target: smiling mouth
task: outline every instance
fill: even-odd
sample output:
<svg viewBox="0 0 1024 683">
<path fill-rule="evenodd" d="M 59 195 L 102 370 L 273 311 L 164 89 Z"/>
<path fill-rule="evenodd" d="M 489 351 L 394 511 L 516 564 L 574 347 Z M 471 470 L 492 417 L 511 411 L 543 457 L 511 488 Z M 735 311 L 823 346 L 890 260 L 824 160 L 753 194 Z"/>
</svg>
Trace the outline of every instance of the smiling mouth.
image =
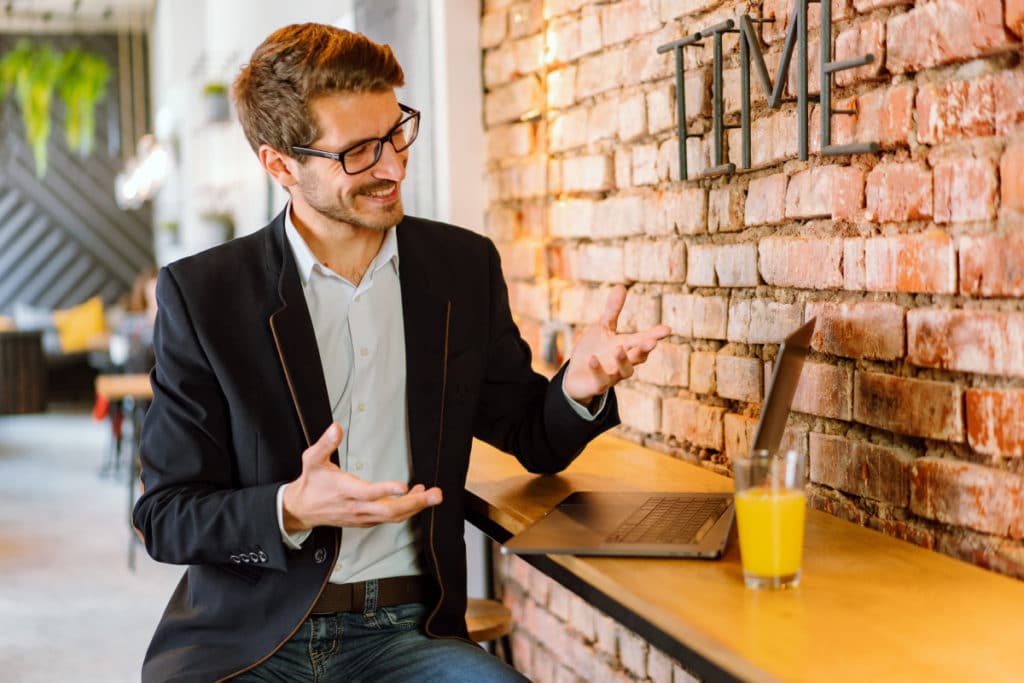
<svg viewBox="0 0 1024 683">
<path fill-rule="evenodd" d="M 397 195 L 398 185 L 397 183 L 390 183 L 385 187 L 374 190 L 368 190 L 361 193 L 363 195 L 373 199 L 382 200 L 390 199 L 395 195 Z"/>
</svg>

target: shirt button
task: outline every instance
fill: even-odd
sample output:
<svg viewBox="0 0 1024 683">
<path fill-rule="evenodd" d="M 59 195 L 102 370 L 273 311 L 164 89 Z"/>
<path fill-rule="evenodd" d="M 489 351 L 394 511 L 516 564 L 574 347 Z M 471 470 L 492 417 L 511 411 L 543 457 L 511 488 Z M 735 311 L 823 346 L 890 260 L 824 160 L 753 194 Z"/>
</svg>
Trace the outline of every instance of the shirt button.
<svg viewBox="0 0 1024 683">
<path fill-rule="evenodd" d="M 362 347 L 360 350 L 360 355 L 364 357 L 368 356 L 369 354 L 369 349 L 366 347 Z"/>
<path fill-rule="evenodd" d="M 323 548 L 317 548 L 314 554 L 314 562 L 317 564 L 322 564 L 327 558 L 327 551 Z"/>
<path fill-rule="evenodd" d="M 358 405 L 358 412 L 363 413 L 361 412 L 365 412 L 365 404 L 361 403 L 359 404 Z"/>
<path fill-rule="evenodd" d="M 355 465 L 355 469 L 358 471 L 362 471 L 363 469 L 363 465 L 362 463 L 358 463 Z"/>
<path fill-rule="evenodd" d="M 361 295 L 357 295 L 354 297 L 354 301 L 358 303 L 361 299 Z"/>
</svg>

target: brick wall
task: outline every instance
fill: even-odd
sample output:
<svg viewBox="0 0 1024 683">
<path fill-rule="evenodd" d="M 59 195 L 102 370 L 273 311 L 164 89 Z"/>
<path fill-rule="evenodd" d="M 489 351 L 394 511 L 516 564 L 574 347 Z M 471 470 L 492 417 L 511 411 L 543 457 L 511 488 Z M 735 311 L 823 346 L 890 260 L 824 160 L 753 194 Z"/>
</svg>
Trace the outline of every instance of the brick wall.
<svg viewBox="0 0 1024 683">
<path fill-rule="evenodd" d="M 699 175 L 711 163 L 711 46 L 687 49 L 686 105 L 688 131 L 706 133 L 687 142 L 690 181 L 679 181 L 673 62 L 654 48 L 744 12 L 776 21 L 760 25 L 771 76 L 780 58 L 792 1 L 682 0 L 484 0 L 481 33 L 487 137 L 488 231 L 501 250 L 516 316 L 528 341 L 538 351 L 541 323 L 554 318 L 578 327 L 598 317 L 610 284 L 623 283 L 630 288 L 620 330 L 664 322 L 674 334 L 635 377 L 620 386 L 621 436 L 724 473 L 750 441 L 779 339 L 806 319 L 818 317 L 812 353 L 795 400 L 787 443 L 809 455 L 810 503 L 821 510 L 990 569 L 1024 579 L 1024 142 L 1024 69 L 1020 64 L 1024 1 L 1013 0 L 832 0 L 834 53 L 838 60 L 873 51 L 876 63 L 835 75 L 833 105 L 858 115 L 833 117 L 833 144 L 879 141 L 878 154 L 820 157 L 816 106 L 811 106 L 810 159 L 798 161 L 795 102 L 771 110 L 753 78 L 752 170 L 708 180 Z M 740 99 L 737 38 L 724 37 L 726 118 L 737 120 Z M 630 667 L 589 632 L 570 630 L 626 680 L 672 680 Z M 810 5 L 810 90 L 817 92 L 820 8 Z M 510 595 L 551 613 L 549 586 L 546 602 L 512 574 L 508 579 Z M 535 619 L 524 622 L 516 642 L 543 643 Z M 728 159 L 739 165 L 739 130 L 727 134 Z M 556 668 L 540 680 L 574 680 Z"/>
</svg>

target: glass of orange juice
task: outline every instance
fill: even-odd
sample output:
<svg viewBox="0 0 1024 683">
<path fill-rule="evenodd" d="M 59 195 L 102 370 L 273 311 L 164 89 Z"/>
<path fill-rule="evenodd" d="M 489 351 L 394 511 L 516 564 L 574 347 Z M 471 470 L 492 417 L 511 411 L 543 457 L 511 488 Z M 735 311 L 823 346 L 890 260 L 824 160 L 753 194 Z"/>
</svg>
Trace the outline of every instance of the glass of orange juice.
<svg viewBox="0 0 1024 683">
<path fill-rule="evenodd" d="M 796 587 L 800 581 L 802 562 L 806 504 L 804 490 L 804 457 L 796 451 L 774 452 L 761 450 L 753 452 L 748 458 L 734 460 L 735 490 L 735 504 L 744 581 L 748 587 L 756 589 L 783 589 Z"/>
</svg>

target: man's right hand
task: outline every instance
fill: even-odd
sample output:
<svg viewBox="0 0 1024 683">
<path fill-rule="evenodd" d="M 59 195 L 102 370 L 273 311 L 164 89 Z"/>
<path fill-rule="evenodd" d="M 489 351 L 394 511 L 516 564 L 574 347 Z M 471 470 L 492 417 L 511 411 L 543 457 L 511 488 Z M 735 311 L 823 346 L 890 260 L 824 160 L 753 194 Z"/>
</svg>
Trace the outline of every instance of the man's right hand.
<svg viewBox="0 0 1024 683">
<path fill-rule="evenodd" d="M 343 471 L 329 459 L 341 443 L 342 433 L 341 426 L 333 422 L 316 442 L 302 453 L 302 471 L 299 477 L 285 488 L 282 503 L 282 509 L 285 532 L 292 534 L 319 526 L 354 527 L 369 527 L 384 523 L 402 522 L 427 507 L 439 504 L 442 500 L 442 491 L 436 487 L 427 489 L 420 483 L 409 489 L 408 484 L 398 481 L 368 482 Z"/>
</svg>

